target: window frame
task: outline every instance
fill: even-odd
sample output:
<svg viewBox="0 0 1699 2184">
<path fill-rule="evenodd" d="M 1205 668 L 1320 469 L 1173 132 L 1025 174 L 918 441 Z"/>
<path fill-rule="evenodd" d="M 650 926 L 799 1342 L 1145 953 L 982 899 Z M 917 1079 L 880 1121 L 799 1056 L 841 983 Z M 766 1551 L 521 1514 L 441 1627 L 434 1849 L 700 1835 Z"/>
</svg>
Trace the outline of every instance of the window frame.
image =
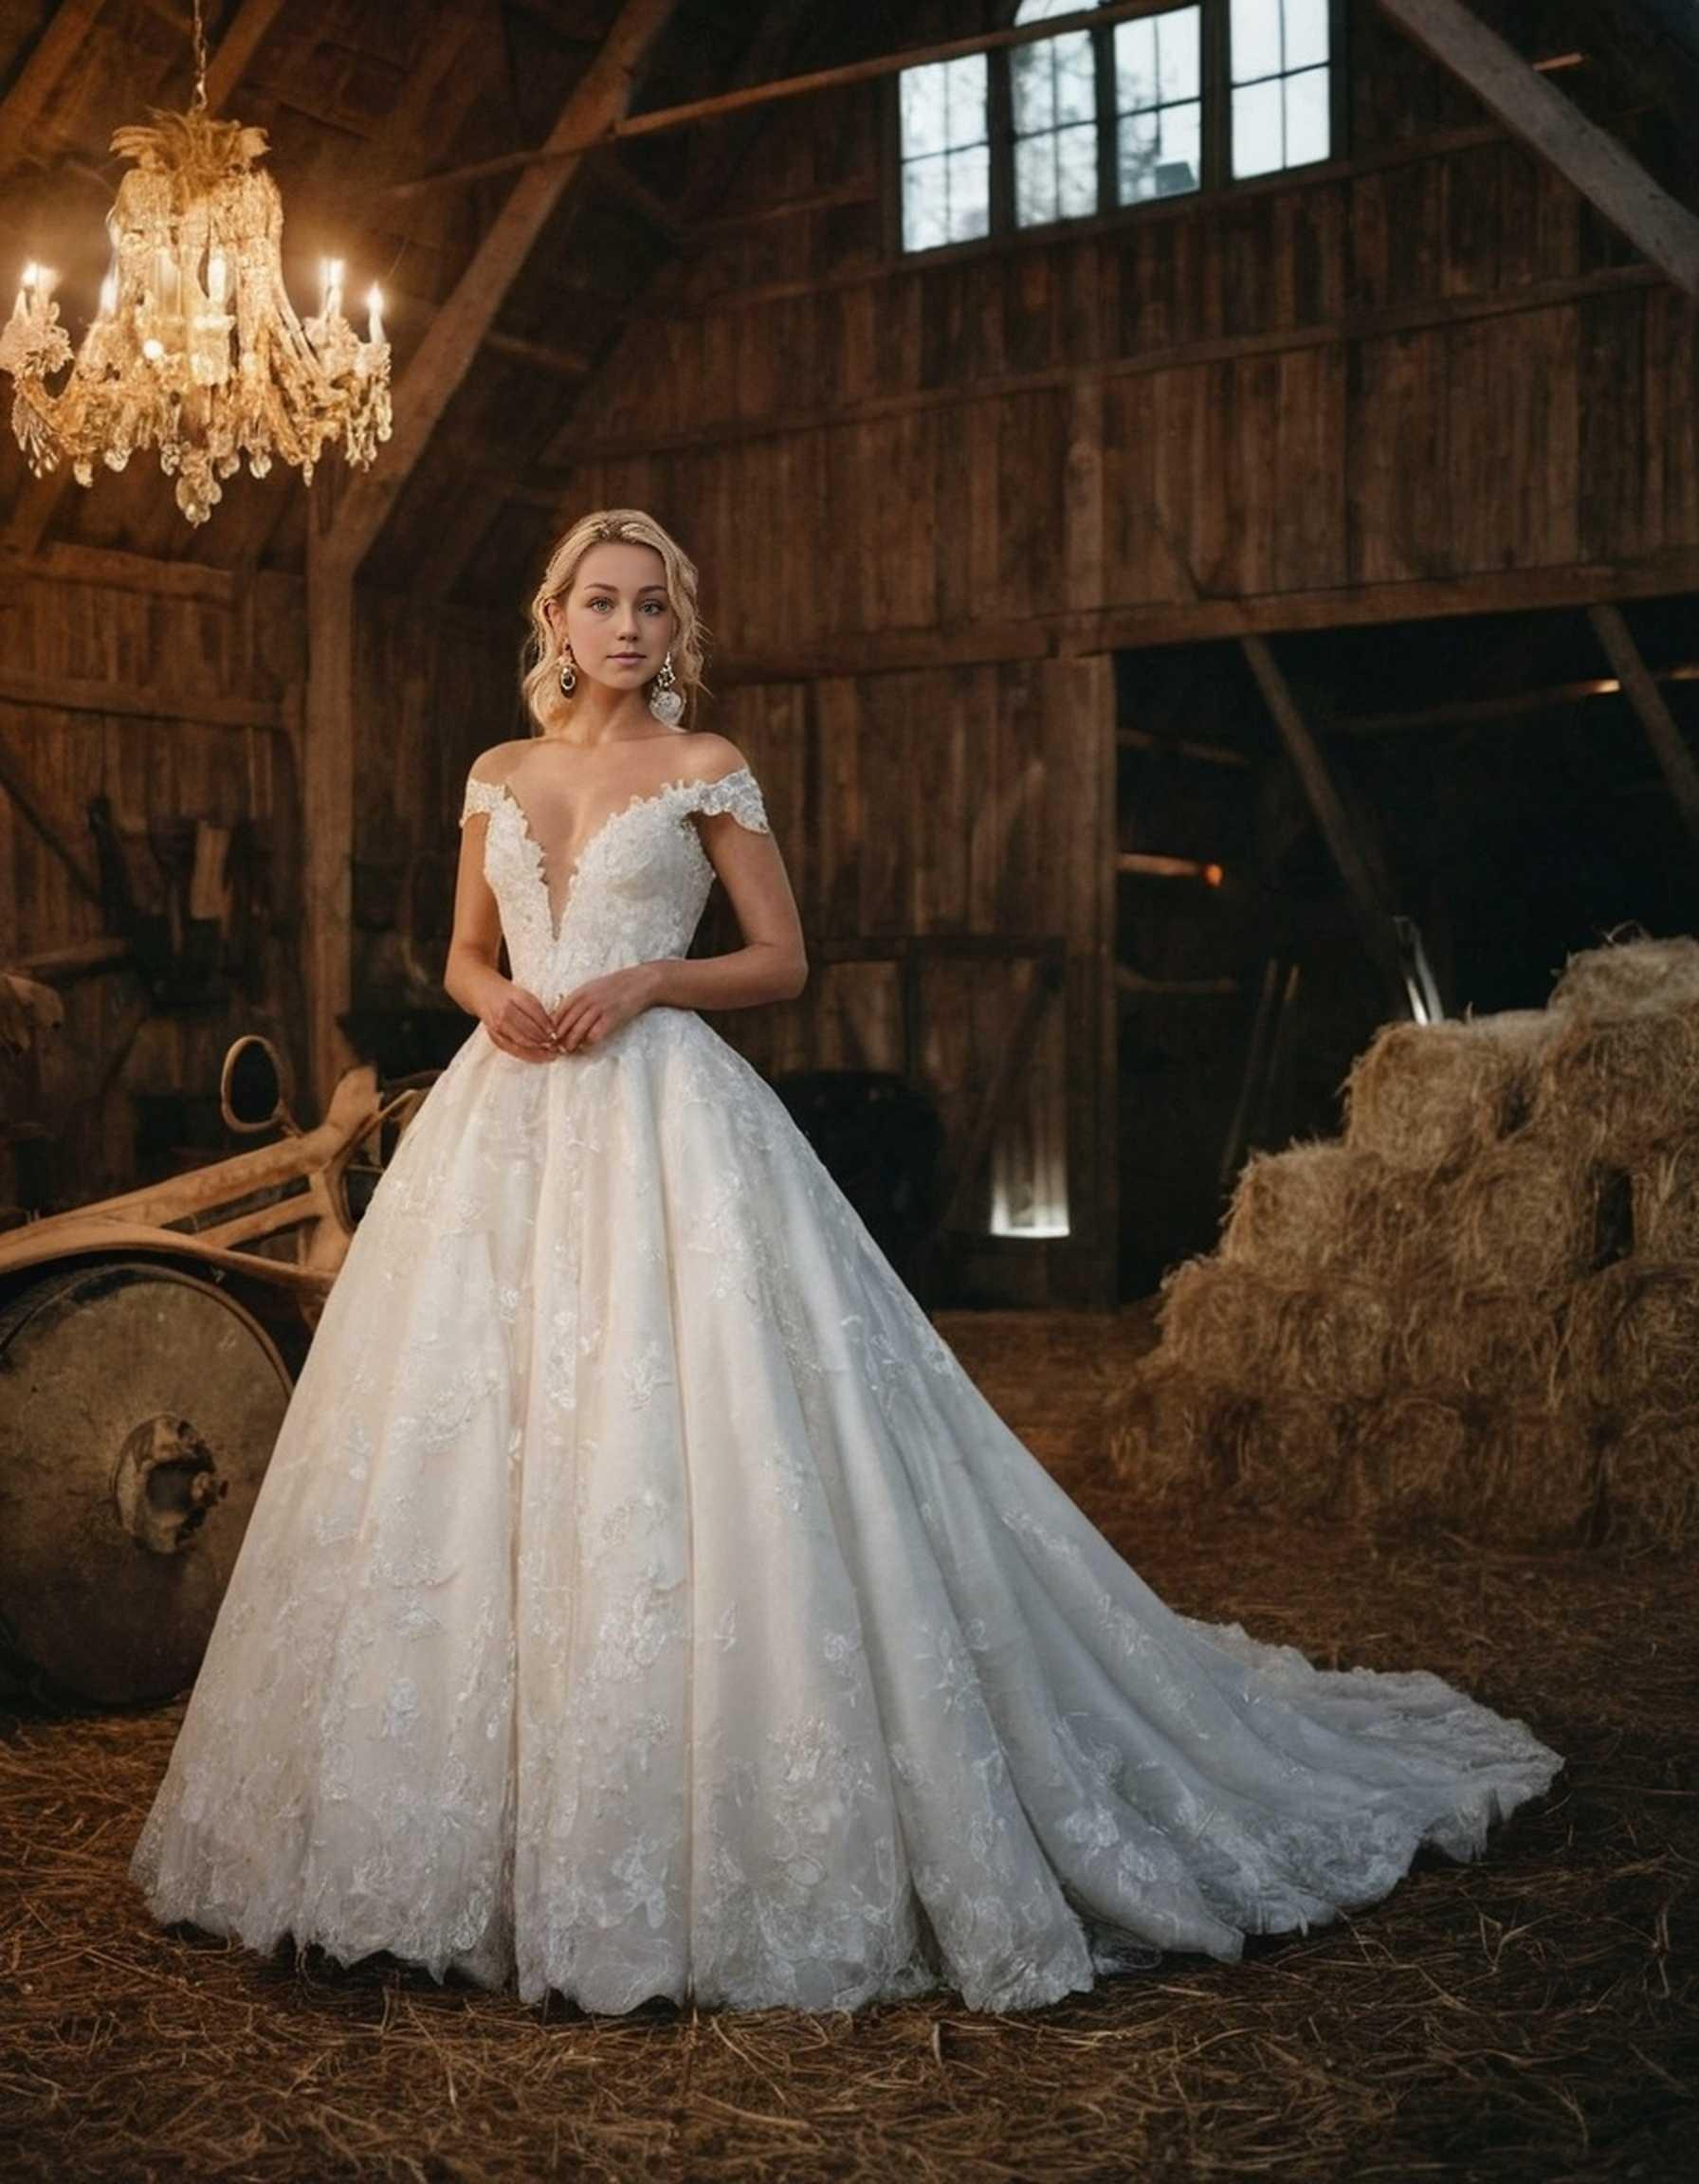
<svg viewBox="0 0 1699 2184">
<path fill-rule="evenodd" d="M 1143 0 L 1117 21 L 1140 20 L 1193 3 L 1200 9 L 1199 100 L 1200 103 L 1199 178 L 1196 190 L 1118 202 L 1118 132 L 1113 49 L 1116 22 L 1088 26 L 1096 62 L 1098 210 L 1019 227 L 1014 220 L 1014 141 L 1011 46 L 987 48 L 987 131 L 989 145 L 989 228 L 985 234 L 914 248 L 904 244 L 901 69 L 884 79 L 883 135 L 889 185 L 886 191 L 886 256 L 898 264 L 928 264 L 1032 240 L 1054 240 L 1144 217 L 1180 215 L 1211 197 L 1254 194 L 1336 175 L 1347 165 L 1348 0 L 1327 0 L 1330 150 L 1327 157 L 1236 179 L 1232 174 L 1231 0 Z M 996 27 L 1013 27 L 1015 0 L 1003 0 Z"/>
</svg>

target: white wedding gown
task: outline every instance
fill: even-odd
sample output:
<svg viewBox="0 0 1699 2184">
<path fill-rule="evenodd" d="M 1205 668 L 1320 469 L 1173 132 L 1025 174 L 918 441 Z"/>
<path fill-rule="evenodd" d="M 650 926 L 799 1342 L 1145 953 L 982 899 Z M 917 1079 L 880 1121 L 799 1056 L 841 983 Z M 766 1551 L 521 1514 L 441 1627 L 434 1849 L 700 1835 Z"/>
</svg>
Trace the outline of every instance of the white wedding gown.
<svg viewBox="0 0 1699 2184">
<path fill-rule="evenodd" d="M 692 1010 L 657 1006 L 597 1046 L 534 1065 L 473 1029 L 418 1108 L 351 1242 L 279 1436 L 174 1752 L 130 1866 L 152 1911 L 268 1951 L 285 1932 L 347 1964 L 374 1951 L 613 2013 L 651 1998 L 839 2010 L 947 1985 L 977 2010 L 1038 2007 L 1170 1951 L 1238 1958 L 1245 1935 L 1307 1927 L 1386 1895 L 1424 1841 L 1464 1859 L 1563 1765 L 1555 1751 L 1428 1672 L 1318 1671 L 1298 1651 L 1170 1611 L 981 1397 L 761 1076 Z M 768 828 L 758 782 L 742 764 L 715 781 L 674 781 L 607 817 L 582 851 L 556 929 L 543 851 L 511 791 L 473 777 L 464 816 L 489 815 L 484 854 L 517 978 L 546 1003 L 614 965 L 685 954 L 715 877 L 692 814 Z"/>
</svg>

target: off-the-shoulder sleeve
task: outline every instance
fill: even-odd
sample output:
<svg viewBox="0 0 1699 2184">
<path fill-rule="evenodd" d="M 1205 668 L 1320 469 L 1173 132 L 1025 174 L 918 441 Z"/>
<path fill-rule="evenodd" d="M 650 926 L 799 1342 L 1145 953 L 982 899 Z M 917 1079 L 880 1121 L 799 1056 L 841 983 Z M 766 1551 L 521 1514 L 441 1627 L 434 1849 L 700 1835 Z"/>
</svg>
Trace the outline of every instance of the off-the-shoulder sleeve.
<svg viewBox="0 0 1699 2184">
<path fill-rule="evenodd" d="M 771 828 L 759 786 L 747 765 L 740 765 L 722 776 L 697 784 L 698 792 L 692 799 L 693 808 L 706 814 L 731 812 L 742 826 L 754 831 L 770 832 Z"/>
<path fill-rule="evenodd" d="M 468 775 L 460 821 L 462 828 L 470 817 L 479 814 L 489 814 L 495 810 L 502 793 L 502 785 Z"/>
</svg>

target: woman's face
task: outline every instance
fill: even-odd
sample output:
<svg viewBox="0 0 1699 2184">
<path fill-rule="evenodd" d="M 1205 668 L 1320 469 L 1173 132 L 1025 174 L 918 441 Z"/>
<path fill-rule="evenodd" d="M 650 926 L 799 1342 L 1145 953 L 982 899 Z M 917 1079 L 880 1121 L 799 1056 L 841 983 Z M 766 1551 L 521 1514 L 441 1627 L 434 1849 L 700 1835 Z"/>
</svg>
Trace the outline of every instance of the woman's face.
<svg viewBox="0 0 1699 2184">
<path fill-rule="evenodd" d="M 557 639 L 564 638 L 580 671 L 613 688 L 636 688 L 657 674 L 675 637 L 676 620 L 666 591 L 664 561 L 655 547 L 640 543 L 610 539 L 594 545 L 582 555 L 568 597 L 545 600 L 544 611 Z"/>
</svg>

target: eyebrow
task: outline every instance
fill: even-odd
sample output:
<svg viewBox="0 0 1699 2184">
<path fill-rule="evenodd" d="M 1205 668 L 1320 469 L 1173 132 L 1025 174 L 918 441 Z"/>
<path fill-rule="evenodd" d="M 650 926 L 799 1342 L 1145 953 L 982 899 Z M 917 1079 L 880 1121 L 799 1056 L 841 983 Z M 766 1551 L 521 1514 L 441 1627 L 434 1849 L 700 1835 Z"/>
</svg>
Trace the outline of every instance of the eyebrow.
<svg viewBox="0 0 1699 2184">
<path fill-rule="evenodd" d="M 587 592 L 602 591 L 616 592 L 618 589 L 606 580 L 595 580 L 585 587 Z M 658 584 L 652 584 L 639 589 L 639 596 L 650 592 L 656 592 L 665 594 L 665 586 Z"/>
</svg>

